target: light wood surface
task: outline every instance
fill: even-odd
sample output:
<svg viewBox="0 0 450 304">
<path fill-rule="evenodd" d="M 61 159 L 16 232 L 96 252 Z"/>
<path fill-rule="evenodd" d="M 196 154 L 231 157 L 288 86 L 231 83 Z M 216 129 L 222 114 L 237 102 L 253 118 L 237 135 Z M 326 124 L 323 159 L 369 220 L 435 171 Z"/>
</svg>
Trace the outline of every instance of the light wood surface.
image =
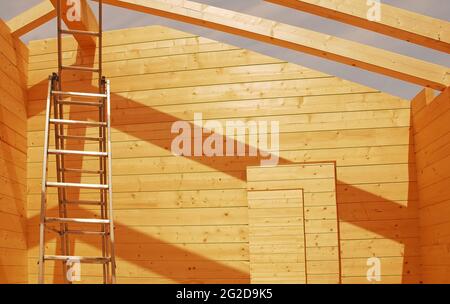
<svg viewBox="0 0 450 304">
<path fill-rule="evenodd" d="M 380 20 L 368 20 L 368 12 L 371 7 L 366 0 L 265 0 L 267 1 L 321 16 L 373 31 L 444 52 L 450 53 L 450 22 L 443 20 L 437 19 L 393 6 L 380 2 Z"/>
<path fill-rule="evenodd" d="M 6 24 L 0 20 L 0 185 L 0 283 L 28 283 L 28 277 L 26 204 L 26 176 L 27 130 L 26 100 L 27 82 L 26 77 L 28 56 L 25 47 L 22 42 L 12 36 Z"/>
<path fill-rule="evenodd" d="M 415 270 L 418 254 L 417 195 L 413 148 L 410 138 L 410 105 L 408 101 L 353 83 L 252 52 L 160 26 L 105 32 L 105 75 L 111 75 L 113 116 L 113 173 L 115 212 L 117 227 L 118 282 L 128 283 L 195 282 L 202 283 L 225 282 L 250 282 L 249 223 L 247 196 L 247 166 L 260 166 L 260 159 L 224 157 L 207 158 L 174 157 L 169 149 L 174 135 L 170 133 L 170 126 L 177 120 L 193 121 L 194 112 L 202 112 L 204 120 L 276 120 L 280 122 L 280 165 L 336 160 L 337 184 L 327 179 L 304 180 L 304 184 L 314 190 L 335 185 L 336 193 L 303 193 L 310 206 L 308 228 L 316 231 L 312 239 L 307 239 L 307 246 L 314 246 L 314 240 L 326 245 L 311 254 L 336 256 L 339 252 L 325 249 L 336 247 L 335 240 L 322 236 L 336 227 L 336 214 L 339 221 L 342 273 L 342 283 L 367 282 L 364 259 L 376 255 L 388 263 L 382 282 L 419 282 Z M 27 152 L 27 184 L 22 188 L 28 199 L 29 281 L 35 280 L 37 249 L 36 227 L 39 204 L 39 175 L 42 153 L 45 88 L 40 78 L 54 69 L 55 40 L 30 42 L 30 53 Z M 71 106 L 66 113 L 70 119 L 96 119 L 89 111 L 79 106 Z M 73 61 L 77 53 L 75 40 L 66 39 L 64 57 Z M 76 81 L 82 78 L 74 74 L 67 85 L 75 89 L 88 88 L 94 80 Z M 72 157 L 70 164 L 88 169 L 97 162 L 87 156 L 82 160 Z M 93 241 L 86 240 L 79 253 L 98 254 Z M 95 199 L 92 191 L 72 192 L 70 198 Z M 71 208 L 76 216 L 92 215 L 92 207 Z M 94 134 L 93 128 L 70 128 L 71 135 Z M 96 149 L 95 144 L 74 141 L 71 148 Z M 310 269 L 318 273 L 330 266 L 312 260 Z M 86 269 L 85 282 L 96 282 L 94 270 Z M 322 209 L 324 200 L 337 206 L 337 212 Z M 60 268 L 46 278 L 50 282 L 60 280 Z M 333 278 L 317 276 L 317 282 L 333 282 Z M 51 198 L 57 194 L 51 189 L 49 209 L 56 206 Z M 48 244 L 50 252 L 57 246 L 53 238 Z M 333 219 L 329 220 L 317 219 L 324 212 Z"/>
<path fill-rule="evenodd" d="M 417 175 L 420 203 L 419 207 L 420 229 L 420 247 L 422 270 L 422 280 L 426 283 L 450 283 L 450 254 L 447 249 L 450 245 L 450 192 L 449 188 L 450 180 L 450 146 L 449 141 L 450 127 L 449 123 L 450 115 L 450 88 L 436 97 L 432 92 L 425 90 L 420 93 L 412 100 L 414 137 L 415 143 L 415 154 L 417 166 Z"/>
<path fill-rule="evenodd" d="M 340 270 L 340 246 L 337 213 L 335 163 L 320 163 L 298 164 L 269 167 L 247 167 L 247 183 L 249 210 L 249 233 L 251 277 L 256 283 L 262 279 L 266 282 L 273 282 L 270 278 L 280 282 L 286 282 L 293 280 L 310 284 L 319 283 L 340 283 L 341 279 Z M 253 272 L 261 262 L 279 257 L 278 272 L 273 272 L 271 277 L 266 273 Z M 288 233 L 290 237 L 284 240 L 280 238 L 281 232 L 277 233 L 277 229 L 287 228 L 291 228 Z M 283 262 L 289 257 L 297 268 L 285 270 Z M 259 246 L 260 240 L 253 237 L 260 236 L 264 241 L 264 246 Z M 266 227 L 268 231 L 259 231 L 259 227 Z M 274 239 L 267 239 L 267 235 L 273 235 Z M 291 275 L 286 275 L 284 271 L 289 271 Z M 290 190 L 297 187 L 303 190 Z M 297 257 L 292 256 L 293 252 L 297 253 Z M 276 205 L 269 208 L 268 205 Z"/>
<path fill-rule="evenodd" d="M 388 51 L 328 35 L 266 19 L 190 1 L 164 0 L 105 0 L 104 3 L 140 12 L 146 13 L 210 28 L 292 49 L 371 71 L 438 90 L 444 90 L 450 83 L 449 68 Z M 69 24 L 77 29 L 85 29 L 93 23 L 95 16 L 90 12 L 89 7 L 85 5 L 84 20 L 79 24 Z M 444 28 L 442 33 L 444 41 L 448 36 L 448 31 Z M 18 16 L 17 19 L 24 20 L 28 16 Z M 421 20 L 428 20 L 425 16 L 418 15 Z M 33 15 L 30 22 L 37 18 Z M 404 19 L 404 14 L 399 15 Z"/>
</svg>

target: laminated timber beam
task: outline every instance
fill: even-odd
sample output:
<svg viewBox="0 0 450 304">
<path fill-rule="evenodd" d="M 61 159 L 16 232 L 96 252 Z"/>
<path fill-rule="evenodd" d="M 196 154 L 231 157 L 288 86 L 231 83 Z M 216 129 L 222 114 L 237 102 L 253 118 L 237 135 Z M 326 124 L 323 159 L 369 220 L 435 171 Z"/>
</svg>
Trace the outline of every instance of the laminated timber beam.
<svg viewBox="0 0 450 304">
<path fill-rule="evenodd" d="M 8 21 L 7 24 L 10 29 L 13 36 L 18 37 L 22 36 L 56 17 L 56 10 L 50 1 L 44 0 L 44 1 L 15 17 Z"/>
<path fill-rule="evenodd" d="M 103 3 L 136 11 L 205 27 L 299 51 L 342 63 L 434 89 L 443 90 L 450 84 L 449 68 L 438 65 L 388 51 L 332 36 L 270 20 L 186 0 L 104 0 Z"/>
<path fill-rule="evenodd" d="M 289 25 L 266 19 L 190 1 L 168 0 L 103 0 L 107 4 L 171 19 L 205 27 L 269 43 L 314 55 L 364 69 L 427 87 L 443 91 L 450 83 L 449 68 L 422 61 L 417 59 L 347 40 Z"/>
<path fill-rule="evenodd" d="M 10 28 L 14 36 L 19 37 L 25 34 L 56 17 L 56 12 L 57 0 L 44 0 L 39 4 L 8 21 L 7 24 Z M 62 7 L 62 12 L 63 20 L 67 27 L 71 30 L 89 31 L 96 32 L 98 31 L 98 24 L 96 16 L 88 4 L 86 0 L 81 0 L 81 21 L 69 21 L 66 14 L 68 6 L 66 1 L 61 1 Z M 84 47 L 96 47 L 96 38 L 88 35 L 74 35 L 79 44 Z"/>
<path fill-rule="evenodd" d="M 366 0 L 265 0 L 265 1 L 285 6 L 323 17 L 328 18 L 386 35 L 440 51 L 450 53 L 450 22 L 444 21 L 385 4 L 380 2 L 380 20 L 369 21 L 367 15 L 369 8 Z"/>
</svg>

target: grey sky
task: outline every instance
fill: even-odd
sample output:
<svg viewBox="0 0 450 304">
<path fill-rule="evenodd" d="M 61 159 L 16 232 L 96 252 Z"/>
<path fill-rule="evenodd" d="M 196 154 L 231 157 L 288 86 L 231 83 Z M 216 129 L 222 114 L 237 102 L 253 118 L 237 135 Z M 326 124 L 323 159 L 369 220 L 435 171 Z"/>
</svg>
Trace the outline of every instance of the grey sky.
<svg viewBox="0 0 450 304">
<path fill-rule="evenodd" d="M 353 81 L 399 96 L 410 99 L 419 91 L 420 87 L 394 79 L 298 52 L 235 36 L 183 23 L 105 5 L 104 29 L 108 30 L 141 26 L 156 24 L 164 25 L 184 31 L 189 32 L 245 48 L 334 75 Z M 425 48 L 337 22 L 265 2 L 261 0 L 195 0 L 195 1 L 270 19 L 314 30 L 389 50 L 446 66 L 450 66 L 450 56 L 443 53 Z M 450 21 L 450 0 L 382 0 L 387 4 L 393 5 L 441 19 Z M 0 18 L 7 20 L 43 0 L 0 0 Z M 23 42 L 51 37 L 55 37 L 56 29 L 56 22 L 52 21 L 22 37 Z"/>
</svg>

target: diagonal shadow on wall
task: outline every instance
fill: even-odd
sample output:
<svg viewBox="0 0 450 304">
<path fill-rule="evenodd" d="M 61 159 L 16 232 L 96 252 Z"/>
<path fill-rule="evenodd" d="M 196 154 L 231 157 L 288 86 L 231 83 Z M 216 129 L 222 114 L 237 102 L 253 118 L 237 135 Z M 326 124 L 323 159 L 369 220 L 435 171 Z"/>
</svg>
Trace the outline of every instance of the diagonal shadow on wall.
<svg viewBox="0 0 450 304">
<path fill-rule="evenodd" d="M 407 206 L 401 206 L 397 202 L 389 200 L 340 181 L 336 181 L 339 186 L 337 190 L 338 216 L 340 222 L 349 222 L 361 228 L 376 234 L 383 238 L 392 240 L 404 246 L 403 251 L 398 254 L 404 256 L 403 283 L 417 282 L 412 280 L 407 265 L 409 263 L 417 263 L 416 256 L 416 251 L 413 238 L 406 234 L 398 233 L 398 229 L 403 219 L 402 214 L 409 214 L 414 211 L 416 207 L 414 201 L 416 200 L 415 187 L 411 186 Z M 121 109 L 127 108 L 139 108 L 139 123 L 146 124 L 161 122 L 171 123 L 180 120 L 178 118 L 117 94 L 112 94 L 112 108 L 113 128 L 141 140 L 146 141 L 165 150 L 170 151 L 171 140 L 177 135 L 171 133 L 170 128 L 159 130 L 158 137 L 153 137 L 146 132 L 140 132 L 126 128 L 126 123 L 121 124 Z M 393 223 L 390 229 L 373 225 L 374 219 L 369 216 L 361 221 L 356 221 L 349 210 L 345 210 L 348 205 L 340 198 L 345 195 L 354 197 L 355 201 L 380 203 L 380 207 L 388 210 L 395 209 L 400 209 L 398 219 L 393 219 Z M 261 157 L 208 157 L 182 156 L 188 159 L 195 161 L 216 170 L 245 181 L 246 167 L 260 165 Z M 210 263 L 213 269 L 219 267 L 225 274 L 240 277 L 248 275 L 190 252 L 169 244 L 165 244 L 167 252 L 176 255 L 194 256 Z M 85 120 L 97 120 L 96 114 L 90 112 L 70 112 L 70 119 Z M 44 94 L 41 89 L 46 81 L 42 81 L 29 89 L 35 95 Z M 131 234 L 139 234 L 139 232 L 118 223 L 117 224 Z M 68 83 L 67 90 L 77 90 L 77 82 Z M 414 161 L 410 160 L 410 176 L 415 175 Z M 80 142 L 72 149 L 84 150 L 84 142 Z M 279 164 L 292 164 L 293 162 L 287 159 L 280 158 Z M 148 239 L 150 244 L 157 240 L 150 235 L 140 236 Z M 163 271 L 161 275 L 177 280 L 172 274 Z M 77 135 L 84 134 L 82 130 L 73 128 L 72 132 Z M 38 115 L 44 109 L 36 109 L 30 116 Z M 142 265 L 137 261 L 132 262 L 148 268 L 153 271 L 150 266 Z M 29 219 L 32 224 L 37 224 L 36 218 Z M 81 168 L 82 158 L 77 165 Z M 31 242 L 30 247 L 37 246 Z M 147 252 L 141 252 L 143 257 Z"/>
</svg>

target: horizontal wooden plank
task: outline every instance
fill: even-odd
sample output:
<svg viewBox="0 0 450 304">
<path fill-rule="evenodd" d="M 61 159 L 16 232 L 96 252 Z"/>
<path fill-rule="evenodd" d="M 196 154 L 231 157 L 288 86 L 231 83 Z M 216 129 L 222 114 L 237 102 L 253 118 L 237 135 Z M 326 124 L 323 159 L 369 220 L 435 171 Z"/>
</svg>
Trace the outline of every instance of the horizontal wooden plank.
<svg viewBox="0 0 450 304">
<path fill-rule="evenodd" d="M 341 184 L 337 186 L 337 192 L 340 205 L 344 203 L 365 202 L 369 202 L 390 201 L 395 203 L 405 201 L 418 201 L 418 194 L 417 187 L 415 182 L 400 182 L 396 183 L 377 183 L 371 184 L 349 185 L 345 185 Z"/>
<path fill-rule="evenodd" d="M 446 111 L 441 115 L 427 125 L 426 127 L 422 129 L 417 133 L 416 133 L 414 137 L 416 146 L 416 153 L 422 149 L 441 137 L 446 135 L 449 131 L 448 130 L 448 125 L 447 123 L 450 117 L 450 109 Z"/>
<path fill-rule="evenodd" d="M 447 178 L 450 177 L 450 150 L 448 156 L 428 166 L 421 166 L 421 170 L 418 173 L 418 181 L 419 181 L 418 185 L 419 189 L 423 188 Z M 421 161 L 418 165 L 424 165 Z"/>
<path fill-rule="evenodd" d="M 345 240 L 341 241 L 341 254 L 342 258 L 368 258 L 373 256 L 378 257 L 385 257 L 406 256 L 417 257 L 420 255 L 419 248 L 419 242 L 418 238 L 406 238 L 401 240 L 389 239 L 354 240 Z"/>
<path fill-rule="evenodd" d="M 114 210 L 139 209 L 155 209 L 200 208 L 235 207 L 247 207 L 247 201 L 246 194 L 244 189 L 229 189 L 182 191 L 154 191 L 154 189 L 150 192 L 141 191 L 137 192 L 114 193 Z M 98 199 L 98 193 L 85 193 L 77 194 L 73 193 L 72 195 L 67 195 L 68 199 L 75 200 L 93 200 Z M 28 210 L 39 210 L 40 206 L 40 194 L 28 194 Z M 48 200 L 48 208 L 57 208 L 57 198 L 56 194 L 51 194 L 47 196 Z M 83 206 L 87 209 L 99 209 L 96 207 Z"/>
<path fill-rule="evenodd" d="M 3 212 L 16 215 L 26 215 L 26 205 L 25 201 L 21 201 L 21 200 L 15 197 L 11 197 L 4 195 L 0 195 L 0 212 Z"/>
<path fill-rule="evenodd" d="M 357 221 L 348 222 L 346 221 L 340 221 L 340 236 L 341 240 L 381 239 L 387 237 L 400 239 L 419 237 L 418 219 L 396 219 L 394 220 L 379 220 Z"/>
<path fill-rule="evenodd" d="M 103 61 L 102 67 L 105 74 L 112 79 L 116 77 L 151 74 L 176 71 L 205 69 L 244 66 L 262 64 L 278 64 L 282 61 L 273 58 L 242 49 L 226 51 L 178 55 L 153 57 L 148 58 L 142 57 L 131 59 L 121 58 L 117 61 Z M 29 75 L 28 86 L 36 85 L 53 72 L 57 66 L 52 62 L 43 69 L 35 70 L 30 70 Z M 328 75 L 317 72 L 288 63 L 281 63 L 287 71 L 292 70 L 303 71 L 305 77 L 322 77 Z M 89 79 L 96 76 L 88 77 L 79 73 L 73 73 L 64 78 L 64 81 L 69 81 Z M 77 65 L 79 58 L 63 61 L 65 65 Z M 93 67 L 97 67 L 96 63 Z"/>
<path fill-rule="evenodd" d="M 26 71 L 27 70 L 26 66 L 27 64 L 29 52 L 27 46 L 19 39 L 12 36 L 9 28 L 3 20 L 0 20 L 0 38 L 1 44 L 0 52 L 4 53 L 6 57 L 13 65 L 18 66 L 24 66 Z"/>
<path fill-rule="evenodd" d="M 25 68 L 27 67 L 25 66 L 18 66 L 13 64 L 10 60 L 4 53 L 0 51 L 0 70 L 12 80 L 16 83 L 15 84 L 21 87 L 25 87 L 26 89 L 27 81 L 27 76 L 28 72 Z"/>
<path fill-rule="evenodd" d="M 197 209 L 193 208 L 185 209 L 157 209 L 147 210 L 143 209 L 139 210 L 115 210 L 114 215 L 114 219 L 123 223 L 130 227 L 135 226 L 173 226 L 196 225 L 232 225 L 247 224 L 247 207 L 240 207 L 238 208 L 203 208 Z M 87 214 L 85 211 L 79 211 L 73 210 L 70 216 L 77 218 Z M 58 214 L 56 210 L 46 212 L 48 217 L 56 216 Z M 29 210 L 29 216 L 31 217 L 40 215 L 38 211 Z"/>
<path fill-rule="evenodd" d="M 124 40 L 128 44 L 143 42 L 166 40 L 171 40 L 175 39 L 196 37 L 196 35 L 183 32 L 163 26 L 156 25 L 154 26 L 139 27 L 122 30 L 124 29 L 110 31 L 106 31 L 103 37 L 104 43 L 104 47 L 113 46 L 119 46 L 124 44 Z M 54 53 L 57 45 L 57 39 L 53 38 L 48 39 L 38 40 L 29 42 L 29 55 L 34 56 L 42 54 Z M 78 44 L 73 37 L 65 37 L 63 40 L 63 50 L 66 51 L 70 50 L 72 51 L 77 49 Z"/>
<path fill-rule="evenodd" d="M 118 193 L 122 192 L 139 191 L 145 191 L 151 189 L 157 189 L 158 191 L 181 190 L 222 189 L 237 189 L 245 187 L 243 177 L 244 173 L 237 175 L 238 177 L 228 175 L 224 173 L 216 172 L 199 173 L 179 174 L 167 175 L 163 174 L 159 175 L 131 176 L 115 177 L 113 180 L 114 191 Z M 28 189 L 28 193 L 33 194 L 40 193 L 40 180 L 30 180 Z M 86 177 L 82 179 L 82 183 L 95 183 L 96 179 L 92 177 Z"/>
<path fill-rule="evenodd" d="M 17 215 L 1 212 L 0 215 L 0 230 L 3 230 L 11 232 L 25 233 L 26 229 L 26 220 L 23 215 Z"/>
<path fill-rule="evenodd" d="M 229 278 L 215 279 L 217 278 L 199 279 L 192 278 L 184 279 L 158 278 L 142 278 L 136 277 L 132 278 L 126 277 L 117 277 L 117 283 L 122 284 L 239 284 L 249 284 L 250 280 L 249 278 L 243 279 L 233 278 Z M 73 284 L 103 284 L 103 276 L 84 276 L 81 282 L 76 282 Z M 51 284 L 55 282 L 60 283 L 64 282 L 62 276 L 50 274 L 45 276 L 45 284 Z M 37 282 L 37 274 L 31 274 L 29 281 L 32 282 Z"/>
<path fill-rule="evenodd" d="M 276 63 L 272 64 L 256 64 L 241 66 L 222 67 L 197 70 L 175 71 L 147 74 L 140 74 L 124 75 L 120 74 L 116 77 L 110 77 L 112 93 L 123 92 L 179 88 L 197 86 L 204 86 L 226 84 L 239 84 L 251 81 L 256 83 L 267 81 L 279 81 L 300 79 L 310 81 L 325 78 L 330 79 L 335 79 L 333 77 L 320 74 L 316 72 L 309 72 L 302 69 L 295 65 L 283 63 Z M 75 87 L 84 92 L 95 83 L 95 79 L 88 78 L 87 80 L 74 78 L 71 82 L 68 80 L 62 84 L 70 91 Z M 47 87 L 46 80 L 48 76 L 46 72 L 45 75 L 40 76 L 33 82 L 31 82 L 30 99 L 34 99 L 34 96 L 41 96 L 43 87 Z M 329 85 L 333 85 L 332 80 Z"/>
<path fill-rule="evenodd" d="M 0 284 L 12 284 L 23 283 L 27 283 L 28 278 L 27 277 L 27 267 L 25 266 L 9 265 L 0 265 L 0 267 L 5 274 L 0 277 Z"/>
<path fill-rule="evenodd" d="M 209 104 L 203 105 L 203 109 L 191 112 L 179 106 L 175 107 L 183 112 L 168 113 L 160 112 L 155 109 L 151 110 L 147 108 L 136 108 L 128 110 L 114 110 L 112 140 L 117 141 L 123 141 L 130 137 L 122 131 L 129 131 L 145 140 L 171 138 L 170 130 L 174 122 L 180 120 L 186 121 L 192 124 L 196 113 L 201 113 L 204 125 L 212 118 L 222 124 L 224 130 L 216 130 L 218 134 L 225 135 L 226 126 L 232 121 L 241 121 L 244 125 L 243 129 L 239 130 L 239 134 L 254 134 L 255 130 L 250 127 L 250 122 L 265 122 L 278 121 L 280 133 L 315 131 L 382 128 L 395 127 L 409 127 L 409 109 L 351 112 L 294 114 L 286 109 L 285 115 L 274 115 L 267 110 L 267 116 L 262 116 L 257 112 L 248 112 L 249 116 L 243 116 L 244 112 L 234 110 L 228 118 L 224 112 L 213 110 L 215 117 L 211 117 L 209 109 L 217 107 L 221 108 L 225 105 Z M 41 133 L 45 125 L 45 116 L 41 115 L 28 119 L 28 131 L 39 135 L 30 142 L 34 146 L 44 145 Z M 95 120 L 94 112 L 79 112 L 75 113 L 71 111 L 66 117 L 76 120 Z M 70 126 L 65 128 L 77 133 L 85 132 L 89 134 L 95 132 L 95 128 L 83 126 Z M 156 112 L 151 115 L 149 111 Z"/>
<path fill-rule="evenodd" d="M 381 276 L 381 281 L 373 281 L 369 282 L 366 276 L 358 277 L 343 277 L 342 279 L 342 283 L 345 284 L 419 284 L 423 283 L 421 276 L 407 275 L 399 275 L 397 276 Z"/>
<path fill-rule="evenodd" d="M 396 276 L 409 275 L 420 276 L 420 257 L 380 257 L 381 269 L 381 276 Z M 367 258 L 353 258 L 349 259 L 342 259 L 342 269 L 343 277 L 362 277 L 366 276 L 367 271 L 370 266 L 367 266 Z"/>
<path fill-rule="evenodd" d="M 118 259 L 117 263 L 121 266 L 117 270 L 117 276 L 120 278 L 153 278 L 158 279 L 171 278 L 172 280 L 187 279 L 222 279 L 220 278 L 228 279 L 232 278 L 241 279 L 246 279 L 249 275 L 249 267 L 248 262 L 240 261 L 222 261 L 221 264 L 208 261 L 161 261 L 157 263 L 149 261 L 140 261 L 137 263 L 134 261 L 129 261 Z M 87 276 L 95 276 L 101 273 L 101 266 L 97 265 L 92 265 L 82 264 L 81 269 L 82 277 Z M 46 262 L 45 273 L 51 273 L 60 269 L 60 267 L 51 262 Z M 32 258 L 29 262 L 29 274 L 36 274 L 36 269 Z"/>
<path fill-rule="evenodd" d="M 247 184 L 248 189 L 252 191 L 256 190 L 261 191 L 270 190 L 287 189 L 291 189 L 297 185 L 298 186 L 303 188 L 305 193 L 310 192 L 329 192 L 335 190 L 335 180 L 329 178 L 327 179 L 315 179 L 297 180 L 289 179 L 291 180 L 268 181 L 260 181 L 258 182 L 248 181 Z M 305 200 L 305 204 L 307 203 Z"/>
<path fill-rule="evenodd" d="M 324 79 L 320 78 L 312 79 L 294 79 L 253 82 L 250 77 L 242 77 L 241 83 L 215 83 L 207 82 L 207 78 L 203 78 L 199 75 L 199 83 L 188 82 L 186 87 L 177 87 L 177 83 L 173 82 L 173 77 L 167 73 L 165 80 L 168 87 L 162 87 L 158 88 L 153 86 L 151 90 L 130 90 L 130 88 L 125 87 L 131 79 L 122 80 L 123 91 L 118 90 L 115 84 L 112 82 L 112 101 L 121 97 L 137 101 L 143 99 L 158 98 L 158 104 L 167 104 L 180 103 L 181 95 L 186 104 L 193 99 L 203 101 L 212 99 L 217 101 L 218 97 L 222 100 L 232 100 L 239 96 L 246 99 L 265 98 L 270 98 L 286 96 L 334 95 L 339 94 L 378 92 L 375 90 L 343 80 L 331 77 Z M 32 87 L 28 90 L 28 100 L 32 101 L 45 99 L 47 94 L 46 83 Z M 76 90 L 87 91 L 95 86 L 94 81 L 88 82 L 79 82 L 63 83 L 68 90 Z M 143 87 L 149 84 L 140 81 L 139 85 Z M 270 75 L 266 75 L 266 79 L 272 79 Z M 204 85 L 200 85 L 203 81 Z"/>
<path fill-rule="evenodd" d="M 425 226 L 421 226 L 420 229 L 421 240 L 420 245 L 423 246 L 429 246 L 437 244 L 447 244 L 450 240 L 450 232 L 449 228 L 450 226 L 450 222 L 445 222 L 433 225 Z"/>
<path fill-rule="evenodd" d="M 277 97 L 262 97 L 254 99 L 250 96 L 235 91 L 236 95 L 232 96 L 225 94 L 212 95 L 213 89 L 207 94 L 190 94 L 179 95 L 183 97 L 162 102 L 159 98 L 152 99 L 133 97 L 136 103 L 126 103 L 117 96 L 112 95 L 112 107 L 114 111 L 124 110 L 131 111 L 135 108 L 151 107 L 160 112 L 170 113 L 177 117 L 183 117 L 186 108 L 184 104 L 188 103 L 191 112 L 202 112 L 205 118 L 236 117 L 240 112 L 244 118 L 256 115 L 284 115 L 289 114 L 342 112 L 409 109 L 407 101 L 378 92 L 366 93 L 358 93 L 347 95 L 335 95 L 331 100 L 329 94 L 314 96 L 314 92 L 302 94 L 293 94 L 289 95 L 280 90 Z M 33 115 L 45 115 L 45 98 L 38 100 L 34 100 L 28 104 L 28 112 Z M 64 108 L 64 113 L 72 113 L 87 112 L 86 108 L 73 106 Z M 253 110 L 258 106 L 258 112 Z M 260 92 L 266 94 L 271 92 Z"/>
<path fill-rule="evenodd" d="M 132 234 L 128 227 L 120 225 L 116 227 L 115 234 L 116 240 L 116 244 L 165 244 L 163 243 L 177 244 L 232 243 L 248 243 L 248 225 L 232 225 L 228 226 L 224 225 L 178 226 L 134 226 Z M 29 244 L 38 245 L 39 237 L 38 225 L 28 226 L 28 235 L 27 237 Z M 52 242 L 55 242 L 53 231 L 46 234 L 46 239 Z"/>
<path fill-rule="evenodd" d="M 428 226 L 450 222 L 450 218 L 448 217 L 448 213 L 450 209 L 450 196 L 445 193 L 442 194 L 442 201 L 438 203 L 430 205 L 425 206 L 420 209 L 420 227 L 421 229 Z"/>
<path fill-rule="evenodd" d="M 379 202 L 362 202 L 341 204 L 339 207 L 339 216 L 347 221 L 391 220 L 408 219 L 416 219 L 419 217 L 418 208 L 418 201 L 407 201 L 394 203 L 389 201 L 381 201 Z"/>
<path fill-rule="evenodd" d="M 220 261 L 248 261 L 248 245 L 237 243 L 218 243 L 214 244 L 125 244 L 117 244 L 116 249 L 116 257 L 130 261 L 203 261 L 207 260 Z M 101 253 L 101 249 L 82 243 L 78 243 L 75 254 L 90 256 L 95 256 Z M 29 258 L 38 258 L 38 247 L 29 248 Z M 56 247 L 53 243 L 46 244 L 46 252 L 54 255 Z"/>
<path fill-rule="evenodd" d="M 6 248 L 23 250 L 27 250 L 27 243 L 26 234 L 22 232 L 16 232 L 4 230 L 0 230 L 0 247 L 2 248 Z M 0 220 L 2 218 L 1 214 L 0 216 Z"/>
<path fill-rule="evenodd" d="M 416 153 L 416 160 L 418 168 L 424 168 L 433 164 L 445 158 L 449 155 L 450 143 L 450 131 L 447 134 L 437 139 Z"/>
<path fill-rule="evenodd" d="M 437 118 L 450 109 L 448 103 L 450 96 L 450 89 L 447 89 L 435 97 L 434 92 L 423 91 L 420 93 L 411 101 L 412 105 L 412 119 L 414 123 L 414 132 L 416 133 L 420 132 L 425 128 L 432 122 Z"/>
<path fill-rule="evenodd" d="M 235 50 L 239 47 L 229 45 L 202 37 L 192 36 L 193 37 L 171 39 L 167 40 L 147 41 L 133 43 L 114 46 L 104 46 L 102 49 L 103 62 L 109 62 L 114 61 L 167 56 L 218 51 Z M 29 70 L 35 70 L 47 68 L 52 66 L 56 67 L 57 52 L 38 55 L 29 56 Z M 74 60 L 78 57 L 87 64 L 98 63 L 98 52 L 93 54 L 92 50 L 86 49 L 76 50 L 67 50 L 62 52 L 64 60 Z"/>
<path fill-rule="evenodd" d="M 321 179 L 332 178 L 334 177 L 334 164 L 310 164 L 288 165 L 284 165 L 273 167 L 247 167 L 247 179 L 250 181 L 269 181 L 284 180 L 293 179 L 297 180 L 308 179 L 313 179 L 317 178 Z"/>
</svg>

